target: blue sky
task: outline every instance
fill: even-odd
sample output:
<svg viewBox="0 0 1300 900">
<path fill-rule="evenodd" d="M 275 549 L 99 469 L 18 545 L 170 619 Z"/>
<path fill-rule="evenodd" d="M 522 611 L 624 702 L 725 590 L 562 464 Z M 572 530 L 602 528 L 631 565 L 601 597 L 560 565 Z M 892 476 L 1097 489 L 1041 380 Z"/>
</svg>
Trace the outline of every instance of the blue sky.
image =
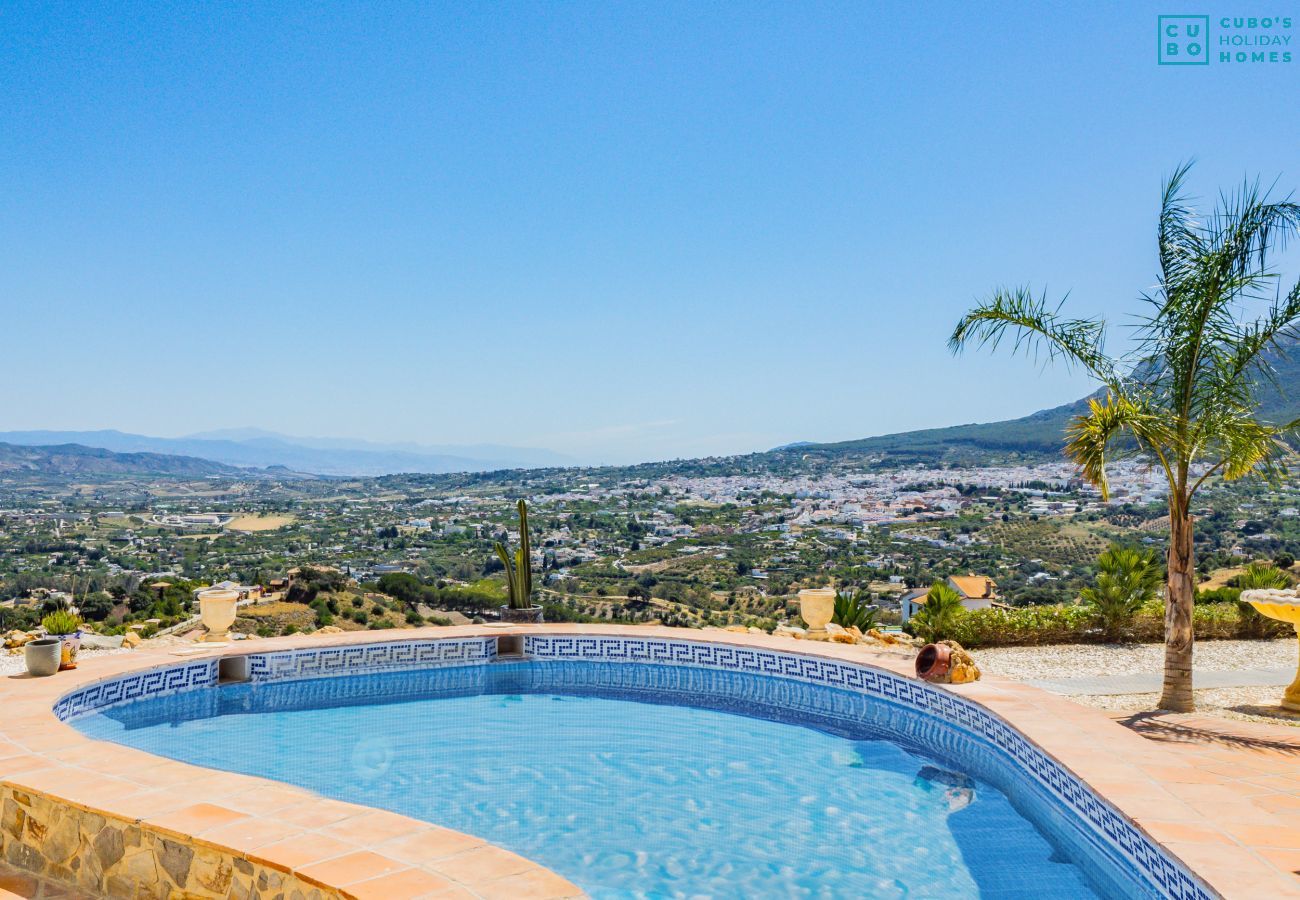
<svg viewBox="0 0 1300 900">
<path fill-rule="evenodd" d="M 993 286 L 1027 281 L 1071 296 L 1079 311 L 1121 317 L 1155 280 L 1153 231 L 1161 178 L 1183 158 L 1199 159 L 1192 184 L 1206 197 L 1255 173 L 1300 187 L 1300 119 L 1292 110 L 1300 65 L 1157 67 L 1156 6 L 1138 3 L 1020 4 L 387 3 L 381 4 L 4 4 L 0 10 L 0 299 L 5 374 L 0 429 L 110 427 L 165 436 L 248 424 L 284 432 L 445 443 L 491 442 L 548 447 L 588 461 L 617 462 L 748 451 L 796 440 L 830 440 L 1019 415 L 1077 398 L 1087 381 L 1019 359 L 948 355 L 944 341 L 958 315 Z"/>
</svg>

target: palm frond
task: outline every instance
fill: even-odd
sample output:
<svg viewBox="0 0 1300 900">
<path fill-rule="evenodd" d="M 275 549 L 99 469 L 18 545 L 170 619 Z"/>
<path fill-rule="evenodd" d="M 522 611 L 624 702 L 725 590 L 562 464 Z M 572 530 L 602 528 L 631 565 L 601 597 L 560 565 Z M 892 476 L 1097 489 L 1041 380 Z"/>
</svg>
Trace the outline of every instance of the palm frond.
<svg viewBox="0 0 1300 900">
<path fill-rule="evenodd" d="M 1049 361 L 1063 361 L 1068 365 L 1081 367 L 1108 385 L 1114 380 L 1114 363 L 1104 352 L 1105 322 L 1100 319 L 1072 319 L 1060 315 L 1061 303 L 1050 308 L 1045 294 L 1036 298 L 1028 287 L 998 290 L 959 321 L 949 340 L 949 349 L 956 354 L 971 345 L 996 349 L 1009 333 L 1014 337 L 1014 352 L 1045 352 Z"/>
<path fill-rule="evenodd" d="M 1150 410 L 1139 400 L 1125 394 L 1108 393 L 1104 399 L 1088 398 L 1088 413 L 1075 417 L 1067 427 L 1065 454 L 1079 466 L 1084 477 L 1101 491 L 1103 499 L 1109 499 L 1109 485 L 1105 469 L 1112 442 L 1125 431 L 1133 437 L 1139 448 L 1161 455 L 1162 449 L 1169 444 L 1173 436 L 1158 414 Z"/>
</svg>

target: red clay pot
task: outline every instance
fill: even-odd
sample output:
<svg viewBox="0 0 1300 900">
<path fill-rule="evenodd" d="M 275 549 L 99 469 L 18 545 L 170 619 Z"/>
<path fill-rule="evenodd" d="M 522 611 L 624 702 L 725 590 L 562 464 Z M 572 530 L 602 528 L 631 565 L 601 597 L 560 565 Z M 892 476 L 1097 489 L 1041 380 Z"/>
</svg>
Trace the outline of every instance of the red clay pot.
<svg viewBox="0 0 1300 900">
<path fill-rule="evenodd" d="M 951 663 L 951 648 L 944 644 L 927 644 L 918 653 L 915 663 L 915 669 L 917 677 L 927 680 L 933 680 L 942 677 L 948 673 Z"/>
</svg>

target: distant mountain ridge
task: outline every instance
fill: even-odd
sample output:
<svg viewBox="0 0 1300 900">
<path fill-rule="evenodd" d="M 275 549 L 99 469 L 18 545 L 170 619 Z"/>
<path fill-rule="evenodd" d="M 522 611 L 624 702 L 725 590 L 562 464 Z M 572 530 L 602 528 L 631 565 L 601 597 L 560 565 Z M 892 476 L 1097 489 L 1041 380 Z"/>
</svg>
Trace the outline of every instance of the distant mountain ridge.
<svg viewBox="0 0 1300 900">
<path fill-rule="evenodd" d="M 72 444 L 124 453 L 147 453 L 194 457 L 231 466 L 250 468 L 282 466 L 295 471 L 323 475 L 364 477 L 406 472 L 432 474 L 571 465 L 575 461 L 549 451 L 481 444 L 461 446 L 424 446 L 416 444 L 382 444 L 359 440 L 324 438 L 296 438 L 258 429 L 230 429 L 175 438 L 161 438 L 110 430 L 88 431 L 22 431 L 0 432 L 0 442 L 28 446 L 44 446 Z"/>
<path fill-rule="evenodd" d="M 951 457 L 955 455 L 1012 454 L 1061 458 L 1067 426 L 1072 419 L 1087 411 L 1086 398 L 1018 418 L 990 423 L 968 424 L 898 433 L 833 443 L 796 443 L 773 449 L 770 453 L 800 453 L 831 457 L 888 454 L 926 458 Z M 1266 421 L 1279 425 L 1300 418 L 1300 346 L 1295 344 L 1285 354 L 1273 354 L 1270 359 L 1277 383 L 1261 386 L 1259 416 Z"/>
<path fill-rule="evenodd" d="M 22 446 L 0 442 L 0 477 L 26 475 L 75 477 L 80 476 L 131 475 L 162 477 L 185 477 L 192 478 L 249 476 L 251 472 L 208 460 L 190 457 L 149 453 L 119 453 L 104 449 L 72 444 L 45 446 Z"/>
</svg>

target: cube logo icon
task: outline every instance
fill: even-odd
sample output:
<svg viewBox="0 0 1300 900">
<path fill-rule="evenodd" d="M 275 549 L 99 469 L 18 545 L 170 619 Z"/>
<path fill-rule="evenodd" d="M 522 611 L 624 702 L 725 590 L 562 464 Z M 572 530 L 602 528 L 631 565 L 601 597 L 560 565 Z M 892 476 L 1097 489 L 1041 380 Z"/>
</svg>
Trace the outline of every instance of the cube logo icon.
<svg viewBox="0 0 1300 900">
<path fill-rule="evenodd" d="M 1160 15 L 1158 19 L 1158 64 L 1163 65 L 1209 65 L 1209 17 L 1197 15 Z"/>
</svg>

